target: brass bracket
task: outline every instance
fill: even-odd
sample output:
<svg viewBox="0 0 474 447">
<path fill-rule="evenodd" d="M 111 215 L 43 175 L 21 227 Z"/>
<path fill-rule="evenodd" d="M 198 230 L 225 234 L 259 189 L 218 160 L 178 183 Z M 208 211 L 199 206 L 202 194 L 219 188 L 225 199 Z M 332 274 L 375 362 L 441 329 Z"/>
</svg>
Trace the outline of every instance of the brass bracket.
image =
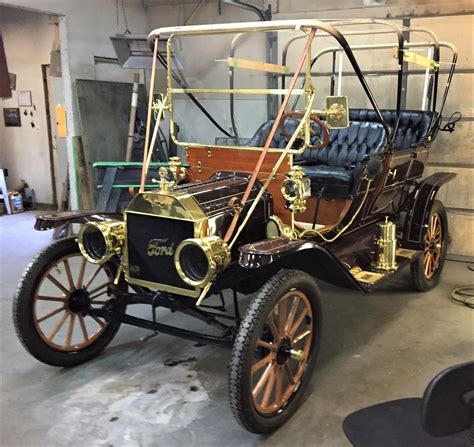
<svg viewBox="0 0 474 447">
<path fill-rule="evenodd" d="M 176 156 L 174 156 L 169 158 L 169 168 L 172 173 L 175 183 L 178 184 L 182 181 L 183 181 L 186 175 L 186 168 L 182 167 L 180 158 Z"/>
<path fill-rule="evenodd" d="M 287 207 L 294 213 L 303 213 L 306 209 L 306 200 L 311 194 L 311 182 L 309 178 L 305 176 L 300 166 L 293 166 L 283 182 L 281 187 L 281 191 L 283 196 L 287 202 Z"/>
</svg>

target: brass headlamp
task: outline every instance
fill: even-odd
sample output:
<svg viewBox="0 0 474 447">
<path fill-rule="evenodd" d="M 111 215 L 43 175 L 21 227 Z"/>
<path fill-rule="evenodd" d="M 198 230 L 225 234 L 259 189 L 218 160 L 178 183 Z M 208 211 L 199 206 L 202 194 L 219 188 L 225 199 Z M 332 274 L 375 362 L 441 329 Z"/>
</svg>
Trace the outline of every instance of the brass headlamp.
<svg viewBox="0 0 474 447">
<path fill-rule="evenodd" d="M 125 238 L 125 225 L 122 221 L 111 220 L 100 222 L 89 222 L 81 226 L 78 237 L 78 245 L 83 256 L 90 262 L 96 264 L 103 264 L 113 256 L 121 253 L 122 248 Z"/>
<path fill-rule="evenodd" d="M 213 280 L 217 274 L 224 269 L 230 264 L 231 256 L 230 250 L 228 246 L 222 239 L 217 236 L 210 236 L 202 238 L 193 238 L 184 240 L 177 248 L 174 255 L 174 263 L 177 271 L 182 280 L 188 284 L 197 287 L 203 286 Z"/>
<path fill-rule="evenodd" d="M 300 213 L 306 211 L 306 198 L 311 197 L 311 182 L 309 178 L 305 176 L 300 166 L 293 166 L 290 172 L 282 183 L 281 190 L 283 196 L 287 202 L 287 206 L 293 213 Z"/>
</svg>

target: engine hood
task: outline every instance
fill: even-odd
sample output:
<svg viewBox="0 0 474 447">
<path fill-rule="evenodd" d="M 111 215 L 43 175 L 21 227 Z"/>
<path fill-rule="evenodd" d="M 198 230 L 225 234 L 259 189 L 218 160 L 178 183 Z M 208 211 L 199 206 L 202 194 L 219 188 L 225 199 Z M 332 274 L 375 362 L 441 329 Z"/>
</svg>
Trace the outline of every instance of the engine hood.
<svg viewBox="0 0 474 447">
<path fill-rule="evenodd" d="M 158 189 L 138 194 L 130 203 L 126 211 L 192 221 L 196 222 L 211 218 L 223 213 L 232 212 L 232 205 L 235 205 L 235 201 L 241 199 L 248 184 L 250 176 L 246 174 L 228 173 L 218 173 L 209 180 L 196 183 L 181 185 L 166 191 Z M 248 203 L 252 202 L 261 187 L 260 183 L 256 182 L 252 189 Z"/>
</svg>

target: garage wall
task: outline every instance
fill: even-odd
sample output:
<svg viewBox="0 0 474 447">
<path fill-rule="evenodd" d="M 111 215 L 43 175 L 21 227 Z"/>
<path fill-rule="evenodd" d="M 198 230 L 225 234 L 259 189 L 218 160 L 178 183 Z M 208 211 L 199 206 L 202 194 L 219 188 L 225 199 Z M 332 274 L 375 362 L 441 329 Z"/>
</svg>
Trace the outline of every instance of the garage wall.
<svg viewBox="0 0 474 447">
<path fill-rule="evenodd" d="M 94 56 L 116 58 L 109 36 L 126 31 L 126 26 L 122 10 L 121 3 L 114 0 L 76 0 L 72 1 L 54 0 L 0 0 L 0 4 L 59 16 L 59 27 L 61 35 L 61 51 L 63 76 L 61 82 L 53 84 L 63 90 L 59 92 L 52 92 L 54 98 L 62 97 L 66 109 L 68 124 L 68 136 L 66 140 L 56 140 L 58 151 L 67 152 L 67 156 L 60 157 L 64 165 L 69 159 L 69 174 L 71 189 L 70 203 L 73 209 L 77 209 L 79 202 L 77 188 L 78 178 L 74 168 L 75 148 L 73 137 L 79 135 L 79 124 L 77 114 L 77 105 L 75 99 L 75 79 L 127 82 L 131 82 L 133 77 L 132 71 L 124 70 L 117 65 L 96 65 Z M 143 33 L 145 29 L 145 14 L 141 0 L 125 0 L 124 5 L 126 13 L 128 30 L 133 33 Z M 37 36 L 30 32 L 28 27 L 20 27 L 21 32 L 25 35 L 26 45 L 35 48 Z M 64 171 L 66 167 L 60 165 L 59 170 Z M 32 159 L 25 161 L 34 165 Z M 117 4 L 119 7 L 118 14 L 116 8 Z M 8 150 L 16 151 L 14 147 Z M 47 171 L 44 175 L 50 175 Z"/>
<path fill-rule="evenodd" d="M 116 68 L 111 68 L 104 73 L 101 69 L 96 68 L 93 56 L 116 57 L 109 37 L 117 33 L 122 33 L 126 30 L 120 0 L 117 25 L 116 0 L 76 0 L 72 1 L 56 0 L 0 0 L 0 4 L 33 10 L 39 12 L 65 16 L 66 20 L 71 78 L 76 79 L 92 79 L 107 80 L 129 82 L 133 79 L 133 72 Z M 125 0 L 124 3 L 129 31 L 133 33 L 143 33 L 145 29 L 145 14 L 141 0 Z M 29 33 L 30 43 L 34 43 L 34 36 Z"/>
<path fill-rule="evenodd" d="M 9 171 L 7 182 L 9 188 L 13 189 L 18 185 L 21 179 L 25 179 L 35 190 L 36 198 L 39 203 L 49 204 L 53 203 L 48 145 L 47 123 L 45 109 L 45 104 L 41 65 L 49 63 L 50 53 L 54 37 L 53 30 L 49 24 L 47 15 L 22 11 L 12 8 L 0 6 L 0 29 L 2 33 L 9 72 L 16 74 L 17 78 L 16 91 L 12 91 L 12 98 L 6 99 L 0 99 L 0 108 L 18 107 L 17 90 L 31 90 L 32 100 L 36 110 L 31 107 L 20 107 L 22 127 L 4 127 L 3 112 L 0 117 L 0 161 Z M 25 30 L 35 36 L 35 43 L 31 46 L 30 37 Z M 31 127 L 32 121 L 36 127 Z M 27 117 L 22 112 L 27 112 Z"/>
<path fill-rule="evenodd" d="M 274 14 L 273 19 L 294 19 L 309 18 L 320 19 L 365 18 L 370 17 L 395 20 L 400 25 L 403 18 L 410 17 L 412 25 L 424 26 L 434 30 L 441 40 L 452 41 L 459 49 L 458 68 L 445 109 L 444 116 L 449 117 L 452 112 L 460 110 L 464 116 L 453 134 L 441 133 L 433 144 L 427 174 L 437 171 L 456 172 L 457 178 L 440 192 L 440 197 L 448 208 L 452 242 L 449 249 L 451 254 L 474 257 L 474 204 L 472 198 L 472 187 L 474 178 L 473 91 L 473 18 L 474 8 L 471 1 L 457 0 L 453 1 L 447 0 L 436 1 L 430 0 L 389 0 L 385 6 L 365 7 L 362 0 L 321 0 L 317 2 L 313 0 L 266 0 L 250 2 L 255 5 L 266 8 L 270 3 Z M 148 30 L 161 26 L 183 24 L 189 17 L 199 2 L 186 0 L 177 7 L 176 3 L 169 0 L 145 0 Z M 192 19 L 193 24 L 247 21 L 256 21 L 256 15 L 222 3 L 222 15 L 220 15 L 217 1 L 208 0 Z M 411 101 L 413 97 L 421 97 L 420 92 L 416 91 L 418 82 L 413 79 L 409 87 L 407 102 Z"/>
</svg>

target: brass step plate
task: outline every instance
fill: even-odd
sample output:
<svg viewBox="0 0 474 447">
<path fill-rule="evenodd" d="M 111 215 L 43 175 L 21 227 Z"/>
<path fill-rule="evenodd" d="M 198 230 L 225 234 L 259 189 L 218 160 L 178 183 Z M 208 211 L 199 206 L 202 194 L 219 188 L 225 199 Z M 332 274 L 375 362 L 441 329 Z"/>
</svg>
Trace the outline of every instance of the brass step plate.
<svg viewBox="0 0 474 447">
<path fill-rule="evenodd" d="M 402 248 L 398 248 L 396 251 L 396 255 L 397 257 L 399 256 L 405 258 L 411 259 L 415 257 L 419 252 L 419 251 Z"/>
<path fill-rule="evenodd" d="M 358 281 L 362 283 L 373 285 L 382 279 L 396 271 L 380 272 L 366 271 L 357 266 L 354 266 L 349 270 L 353 277 Z M 398 260 L 400 265 L 402 263 L 404 264 L 418 255 L 419 251 L 402 248 L 398 248 L 396 251 L 396 257 L 399 258 L 399 257 L 404 259 Z"/>
<path fill-rule="evenodd" d="M 350 271 L 351 273 L 357 281 L 368 284 L 372 285 L 382 279 L 386 276 L 384 273 L 373 272 L 361 270 L 359 267 L 353 267 Z"/>
</svg>

